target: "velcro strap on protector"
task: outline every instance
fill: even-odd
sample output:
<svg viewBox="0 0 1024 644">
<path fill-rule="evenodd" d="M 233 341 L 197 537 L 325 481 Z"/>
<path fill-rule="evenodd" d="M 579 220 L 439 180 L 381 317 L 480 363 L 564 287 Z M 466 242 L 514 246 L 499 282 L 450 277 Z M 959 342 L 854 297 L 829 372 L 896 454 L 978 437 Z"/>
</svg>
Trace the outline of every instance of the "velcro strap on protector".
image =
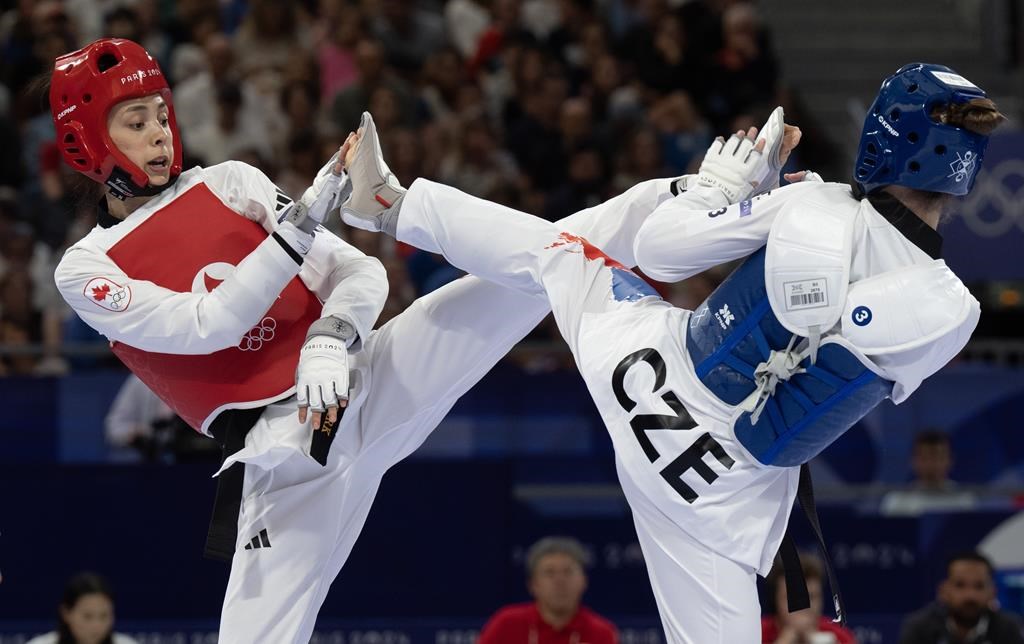
<svg viewBox="0 0 1024 644">
<path fill-rule="evenodd" d="M 350 321 L 334 316 L 327 316 L 318 319 L 311 324 L 307 333 L 306 339 L 319 335 L 332 337 L 342 341 L 348 347 L 355 338 L 356 334 L 355 326 Z"/>
</svg>

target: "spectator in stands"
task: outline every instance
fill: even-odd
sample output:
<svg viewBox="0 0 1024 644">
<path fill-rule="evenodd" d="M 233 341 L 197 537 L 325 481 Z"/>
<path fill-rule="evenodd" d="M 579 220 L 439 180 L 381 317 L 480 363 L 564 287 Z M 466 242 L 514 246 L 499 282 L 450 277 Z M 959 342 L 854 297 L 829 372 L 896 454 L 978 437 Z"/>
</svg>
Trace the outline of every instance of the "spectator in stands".
<svg viewBox="0 0 1024 644">
<path fill-rule="evenodd" d="M 756 105 L 777 105 L 778 66 L 767 32 L 762 26 L 755 7 L 750 2 L 739 2 L 726 9 L 722 16 L 723 45 L 714 56 L 712 70 L 709 76 L 711 84 L 705 106 L 716 129 L 730 129 L 735 119 L 746 114 Z"/>
<path fill-rule="evenodd" d="M 22 353 L 18 349 L 29 351 L 32 345 L 41 342 L 42 323 L 40 314 L 32 307 L 33 293 L 33 285 L 28 269 L 21 267 L 16 267 L 6 271 L 0 279 L 0 344 L 16 350 L 0 359 L 0 375 L 29 375 L 33 373 L 39 357 L 30 352 Z"/>
<path fill-rule="evenodd" d="M 480 196 L 500 194 L 502 186 L 516 182 L 518 175 L 518 169 L 513 158 L 496 144 L 493 132 L 485 119 L 478 118 L 467 122 L 458 134 L 458 144 L 442 161 L 440 167 L 440 179 L 445 183 Z"/>
<path fill-rule="evenodd" d="M 134 448 L 145 462 L 172 462 L 181 463 L 196 462 L 219 463 L 222 457 L 219 447 L 190 428 L 134 374 L 129 374 L 119 390 L 104 420 L 106 441 L 113 446 Z"/>
<path fill-rule="evenodd" d="M 288 68 L 294 52 L 298 50 L 308 51 L 310 43 L 299 22 L 299 4 L 284 0 L 250 0 L 247 12 L 234 38 L 233 43 L 240 72 L 244 78 L 259 78 L 258 83 L 265 83 L 279 88 Z"/>
<path fill-rule="evenodd" d="M 643 181 L 670 175 L 662 163 L 660 144 L 660 139 L 657 131 L 649 127 L 641 127 L 630 133 L 626 139 L 626 148 L 623 154 L 618 158 L 618 169 L 612 180 L 612 187 L 614 192 L 621 192 Z"/>
<path fill-rule="evenodd" d="M 713 137 L 709 125 L 701 116 L 689 95 L 681 91 L 677 91 L 665 96 L 654 103 L 649 112 L 649 119 L 659 135 L 661 150 L 669 174 L 681 174 L 695 171 Z"/>
<path fill-rule="evenodd" d="M 320 6 L 322 11 L 320 18 L 313 27 L 320 32 L 314 35 L 314 48 L 319 70 L 319 88 L 321 101 L 328 104 L 338 93 L 358 80 L 358 71 L 355 56 L 355 48 L 361 34 L 367 31 L 367 21 L 359 7 L 342 0 L 322 0 Z"/>
<path fill-rule="evenodd" d="M 240 89 L 242 100 L 237 118 L 242 124 L 247 124 L 263 133 L 261 139 L 277 140 L 284 121 L 279 104 L 285 100 L 269 101 L 261 93 L 256 83 L 251 79 L 242 77 L 231 41 L 226 35 L 218 33 L 207 37 L 203 44 L 205 69 L 187 78 L 179 79 L 179 84 L 175 88 L 175 116 L 186 140 L 205 137 L 201 131 L 215 122 L 218 111 L 218 100 L 219 88 L 234 85 Z"/>
<path fill-rule="evenodd" d="M 357 126 L 362 111 L 369 108 L 389 135 L 387 155 L 400 179 L 408 183 L 421 176 L 453 183 L 473 194 L 551 218 L 615 193 L 639 178 L 682 173 L 701 159 L 711 139 L 709 122 L 751 114 L 777 80 L 770 40 L 747 1 L 737 0 L 610 0 L 444 0 L 440 2 L 325 0 L 294 2 L 283 0 L 152 2 L 45 1 L 12 3 L 0 13 L 0 147 L 0 184 L 15 186 L 17 203 L 31 204 L 33 305 L 44 328 L 28 330 L 46 346 L 33 372 L 60 373 L 64 368 L 58 336 L 64 313 L 43 304 L 50 296 L 35 276 L 81 236 L 82 212 L 91 210 L 88 197 L 68 184 L 54 153 L 53 128 L 45 96 L 27 87 L 32 78 L 50 69 L 54 57 L 100 35 L 134 37 L 162 61 L 174 63 L 176 118 L 191 155 L 185 166 L 241 158 L 279 177 L 291 195 L 302 189 L 311 164 L 340 145 L 340 137 Z M 459 274 L 435 261 L 409 263 L 409 286 L 430 289 Z M 722 81 L 709 104 L 703 90 L 718 65 Z M 75 336 L 73 317 L 64 344 L 98 338 L 91 330 Z M 76 370 L 96 359 L 76 354 L 62 357 Z M 0 266 L 10 260 L 0 247 Z"/>
<path fill-rule="evenodd" d="M 1017 616 L 998 610 L 992 566 L 986 557 L 973 551 L 953 555 L 948 560 L 945 579 L 938 586 L 937 601 L 908 617 L 903 623 L 900 644 L 1024 644 L 1020 620 Z"/>
<path fill-rule="evenodd" d="M 69 580 L 59 606 L 58 627 L 56 631 L 40 635 L 30 640 L 27 644 L 137 644 L 136 640 L 128 636 L 113 632 L 114 620 L 114 609 L 113 596 L 109 586 L 103 578 L 91 573 L 80 573 Z"/>
<path fill-rule="evenodd" d="M 926 512 L 970 510 L 978 502 L 973 494 L 959 489 L 956 483 L 948 478 L 953 464 L 949 438 L 947 434 L 941 431 L 930 430 L 921 432 L 915 436 L 910 465 L 915 478 L 906 489 L 889 492 L 881 502 L 880 513 L 891 516 L 915 516 Z"/>
<path fill-rule="evenodd" d="M 350 84 L 343 90 L 336 94 L 331 105 L 331 120 L 339 132 L 354 131 L 358 126 L 362 112 L 369 109 L 372 93 L 380 86 L 389 87 L 399 102 L 402 123 L 410 124 L 414 122 L 415 103 L 409 87 L 386 65 L 385 52 L 380 43 L 372 39 L 364 38 L 355 45 L 355 61 L 358 71 L 358 81 Z"/>
<path fill-rule="evenodd" d="M 118 446 L 129 446 L 141 440 L 152 439 L 155 425 L 165 423 L 174 416 L 173 411 L 162 401 L 134 374 L 129 374 L 120 388 L 105 418 L 105 432 L 108 443 Z"/>
<path fill-rule="evenodd" d="M 583 143 L 569 153 L 568 180 L 550 192 L 544 212 L 537 214 L 551 221 L 556 221 L 573 213 L 599 204 L 612 196 L 606 191 L 609 182 L 605 159 L 600 149 L 593 144 Z"/>
<path fill-rule="evenodd" d="M 576 539 L 560 537 L 547 537 L 534 544 L 527 553 L 527 583 L 534 602 L 503 607 L 491 618 L 481 632 L 479 644 L 502 644 L 510 642 L 528 642 L 532 644 L 566 643 L 611 644 L 618 642 L 617 631 L 613 624 L 580 604 L 587 584 L 584 568 L 587 563 L 587 553 Z"/>
<path fill-rule="evenodd" d="M 216 88 L 216 112 L 212 114 L 195 129 L 185 136 L 185 144 L 189 146 L 191 153 L 201 160 L 203 165 L 212 166 L 232 159 L 239 160 L 243 151 L 255 151 L 262 161 L 273 158 L 273 150 L 260 121 L 247 118 L 243 108 L 243 96 L 240 84 L 227 81 Z M 256 163 L 257 168 L 263 164 Z"/>
<path fill-rule="evenodd" d="M 417 73 L 427 58 L 445 45 L 445 37 L 443 19 L 439 12 L 430 10 L 411 0 L 382 0 L 379 5 L 380 11 L 372 20 L 372 31 L 383 47 L 389 63 L 401 72 L 411 74 Z"/>
<path fill-rule="evenodd" d="M 823 615 L 823 569 L 821 561 L 815 555 L 800 553 L 800 561 L 810 600 L 810 608 L 790 613 L 788 609 L 785 577 L 778 559 L 767 580 L 766 587 L 774 602 L 774 615 L 762 617 L 762 644 L 856 644 L 856 639 L 853 633 Z"/>
</svg>

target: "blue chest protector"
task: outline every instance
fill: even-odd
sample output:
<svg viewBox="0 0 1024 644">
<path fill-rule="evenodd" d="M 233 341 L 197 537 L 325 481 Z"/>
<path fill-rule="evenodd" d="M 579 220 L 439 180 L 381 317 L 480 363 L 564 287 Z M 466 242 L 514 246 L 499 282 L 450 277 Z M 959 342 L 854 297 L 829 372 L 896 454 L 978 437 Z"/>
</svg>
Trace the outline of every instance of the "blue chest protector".
<svg viewBox="0 0 1024 644">
<path fill-rule="evenodd" d="M 826 341 L 819 349 L 814 365 L 806 355 L 789 378 L 775 382 L 759 412 L 744 411 L 735 417 L 734 432 L 740 443 L 762 464 L 777 466 L 794 466 L 807 462 L 823 450 L 890 394 L 893 383 L 881 378 L 865 366 L 857 356 L 843 345 Z M 697 376 L 712 394 L 728 405 L 735 406 L 749 399 L 766 377 L 762 372 L 775 353 L 787 351 L 795 336 L 782 326 L 771 309 L 766 291 L 764 270 L 765 252 L 763 247 L 734 271 L 691 316 L 687 331 L 687 348 Z"/>
</svg>

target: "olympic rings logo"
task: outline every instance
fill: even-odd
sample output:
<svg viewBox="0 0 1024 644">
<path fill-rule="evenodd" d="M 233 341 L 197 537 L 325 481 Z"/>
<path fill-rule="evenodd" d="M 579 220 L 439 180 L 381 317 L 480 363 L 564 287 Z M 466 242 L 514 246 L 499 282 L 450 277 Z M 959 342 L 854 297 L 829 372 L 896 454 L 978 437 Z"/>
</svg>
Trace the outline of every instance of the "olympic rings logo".
<svg viewBox="0 0 1024 644">
<path fill-rule="evenodd" d="M 264 343 L 268 342 L 274 338 L 276 329 L 276 320 L 268 316 L 264 318 L 260 323 L 252 328 L 241 340 L 237 348 L 241 351 L 258 351 L 263 347 Z"/>
<path fill-rule="evenodd" d="M 973 190 L 965 197 L 957 214 L 975 235 L 985 238 L 995 238 L 1010 232 L 1015 227 L 1024 232 L 1024 159 L 1005 159 L 997 164 L 980 172 Z"/>
</svg>

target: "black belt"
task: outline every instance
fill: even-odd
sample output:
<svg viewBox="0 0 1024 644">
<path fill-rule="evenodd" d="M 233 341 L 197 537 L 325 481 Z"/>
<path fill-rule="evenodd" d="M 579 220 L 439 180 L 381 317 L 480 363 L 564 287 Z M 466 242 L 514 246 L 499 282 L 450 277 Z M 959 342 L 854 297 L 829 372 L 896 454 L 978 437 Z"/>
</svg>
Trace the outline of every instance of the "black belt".
<svg viewBox="0 0 1024 644">
<path fill-rule="evenodd" d="M 239 462 L 233 464 L 219 475 L 215 499 L 210 524 L 204 549 L 204 557 L 231 562 L 237 540 L 237 530 L 244 478 L 244 463 Z M 242 410 L 229 410 L 221 413 L 210 426 L 210 433 L 223 449 L 223 461 L 244 447 L 245 438 L 262 414 L 265 408 Z"/>
<path fill-rule="evenodd" d="M 237 541 L 238 520 L 244 480 L 244 463 L 237 461 L 219 475 L 213 510 L 203 554 L 207 558 L 231 562 Z M 210 425 L 210 433 L 223 449 L 223 461 L 244 447 L 245 439 L 266 408 L 262 407 L 256 409 L 224 411 Z M 335 429 L 346 409 L 340 408 L 338 415 L 338 422 L 332 423 L 324 419 L 320 428 L 313 431 L 309 453 L 321 466 L 326 466 L 329 451 L 336 434 Z"/>
<path fill-rule="evenodd" d="M 827 575 L 836 613 L 836 621 L 843 626 L 847 625 L 845 608 L 838 582 L 823 536 L 816 508 L 809 465 L 805 463 L 801 465 L 797 496 L 804 514 L 814 533 Z M 786 585 L 788 610 L 792 612 L 810 607 L 809 596 L 797 548 L 791 536 L 792 531 L 788 530 L 780 546 L 779 554 L 782 561 Z"/>
</svg>

